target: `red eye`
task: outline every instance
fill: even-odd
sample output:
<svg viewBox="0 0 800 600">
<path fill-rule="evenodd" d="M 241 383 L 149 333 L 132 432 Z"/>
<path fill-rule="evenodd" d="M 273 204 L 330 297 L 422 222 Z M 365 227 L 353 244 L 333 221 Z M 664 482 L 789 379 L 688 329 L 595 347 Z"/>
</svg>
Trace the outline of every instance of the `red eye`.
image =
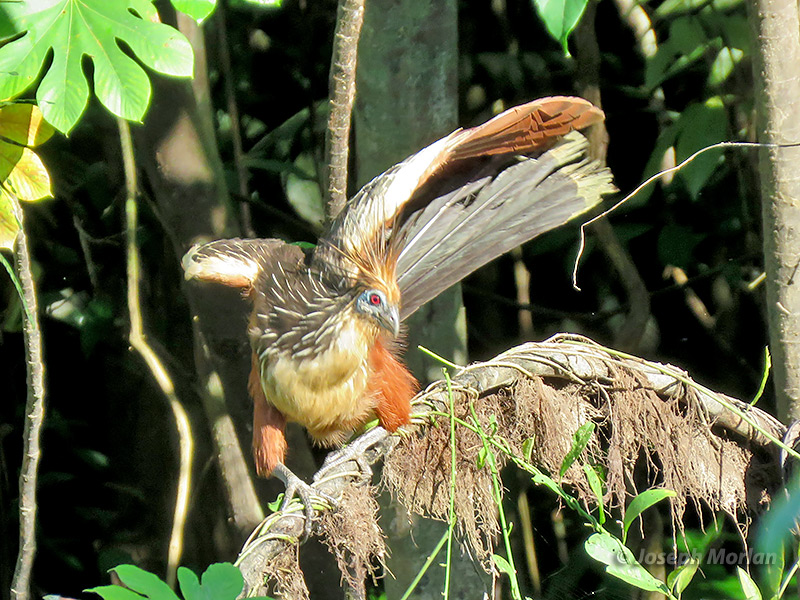
<svg viewBox="0 0 800 600">
<path fill-rule="evenodd" d="M 379 294 L 375 293 L 373 293 L 369 295 L 369 302 L 374 306 L 379 306 L 382 304 L 382 300 Z"/>
</svg>

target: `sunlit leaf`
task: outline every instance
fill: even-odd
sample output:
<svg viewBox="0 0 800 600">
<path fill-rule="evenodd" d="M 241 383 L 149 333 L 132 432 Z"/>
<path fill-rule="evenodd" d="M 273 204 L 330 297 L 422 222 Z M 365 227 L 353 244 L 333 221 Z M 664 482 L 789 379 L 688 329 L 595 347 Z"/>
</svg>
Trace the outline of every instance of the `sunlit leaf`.
<svg viewBox="0 0 800 600">
<path fill-rule="evenodd" d="M 679 595 L 687 588 L 697 572 L 700 563 L 698 559 L 692 558 L 684 564 L 678 567 L 667 576 L 667 585 L 673 592 Z"/>
<path fill-rule="evenodd" d="M 598 520 L 601 525 L 605 522 L 605 516 L 603 504 L 603 497 L 602 484 L 600 478 L 592 465 L 584 464 L 583 469 L 590 487 L 590 488 L 594 494 L 598 504 L 599 515 Z"/>
<path fill-rule="evenodd" d="M 492 554 L 492 559 L 495 565 L 500 572 L 505 574 L 511 577 L 515 575 L 515 571 L 507 560 L 503 557 L 496 554 Z"/>
<path fill-rule="evenodd" d="M 147 75 L 137 62 L 124 53 L 118 42 L 124 42 L 142 63 L 158 72 L 175 76 L 190 76 L 193 71 L 193 54 L 188 40 L 176 30 L 160 22 L 151 0 L 29 0 L 4 3 L 4 13 L 17 31 L 25 34 L 0 48 L 0 98 L 12 98 L 28 89 L 38 78 L 45 60 L 52 51 L 52 61 L 38 87 L 36 97 L 46 120 L 59 130 L 67 134 L 74 126 L 87 105 L 89 92 L 82 65 L 84 56 L 89 56 L 94 64 L 94 90 L 99 99 L 113 114 L 129 120 L 141 121 L 149 104 L 151 89 Z"/>
<path fill-rule="evenodd" d="M 570 467 L 586 447 L 591 438 L 595 428 L 594 422 L 588 421 L 579 427 L 573 435 L 573 444 L 571 448 L 564 457 L 559 472 L 559 474 L 562 478 Z"/>
<path fill-rule="evenodd" d="M 13 201 L 6 191 L 0 188 L 0 248 L 10 250 L 14 248 L 14 244 L 19 230 L 19 223 L 13 210 Z"/>
<path fill-rule="evenodd" d="M 592 534 L 586 541 L 584 545 L 587 552 L 594 559 L 606 565 L 606 572 L 640 589 L 651 591 L 659 591 L 670 596 L 669 591 L 665 584 L 654 577 L 641 565 L 636 561 L 631 551 L 623 545 L 621 541 L 606 532 Z"/>
<path fill-rule="evenodd" d="M 216 0 L 170 0 L 175 9 L 187 15 L 199 23 L 200 23 L 213 13 L 217 4 Z"/>
<path fill-rule="evenodd" d="M 37 154 L 27 146 L 35 146 L 44 142 L 52 135 L 52 127 L 43 122 L 41 111 L 33 104 L 8 104 L 0 108 L 0 189 L 0 248 L 12 250 L 19 228 L 19 224 L 13 209 L 14 196 L 20 201 L 34 201 L 52 196 L 49 173 Z"/>
<path fill-rule="evenodd" d="M 733 71 L 735 66 L 740 62 L 744 55 L 743 51 L 736 48 L 730 48 L 726 46 L 720 50 L 712 63 L 707 83 L 711 86 L 716 86 L 726 81 Z"/>
<path fill-rule="evenodd" d="M 750 575 L 743 569 L 737 566 L 737 572 L 741 586 L 747 600 L 762 600 L 762 596 L 760 591 Z"/>
<path fill-rule="evenodd" d="M 623 520 L 623 543 L 627 538 L 627 534 L 632 523 L 647 509 L 663 499 L 677 496 L 673 490 L 655 488 L 646 490 L 635 497 L 626 509 Z"/>
<path fill-rule="evenodd" d="M 54 128 L 44 120 L 40 109 L 33 103 L 10 103 L 0 107 L 0 138 L 26 146 L 35 147 L 47 141 L 54 133 Z"/>
<path fill-rule="evenodd" d="M 535 9 L 550 35 L 561 44 L 565 54 L 569 55 L 567 44 L 568 37 L 576 27 L 588 3 L 588 0 L 533 0 Z"/>
</svg>

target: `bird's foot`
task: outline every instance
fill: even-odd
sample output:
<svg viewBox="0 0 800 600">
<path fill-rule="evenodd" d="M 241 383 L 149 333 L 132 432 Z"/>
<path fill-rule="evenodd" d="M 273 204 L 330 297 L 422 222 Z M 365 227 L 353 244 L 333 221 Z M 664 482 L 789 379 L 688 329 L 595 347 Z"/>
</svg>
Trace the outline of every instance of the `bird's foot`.
<svg viewBox="0 0 800 600">
<path fill-rule="evenodd" d="M 315 516 L 314 501 L 317 500 L 317 504 L 322 503 L 335 507 L 337 503 L 336 499 L 316 489 L 297 476 L 282 463 L 278 463 L 273 472 L 275 476 L 283 482 L 286 488 L 280 510 L 284 512 L 295 497 L 299 498 L 303 505 L 303 511 L 305 518 L 302 542 L 306 541 L 312 532 L 314 516 Z"/>
<path fill-rule="evenodd" d="M 323 480 L 330 474 L 345 463 L 349 461 L 354 461 L 365 478 L 371 478 L 372 474 L 371 464 L 366 455 L 367 451 L 373 446 L 386 438 L 389 434 L 383 427 L 377 426 L 359 437 L 350 444 L 335 452 L 328 454 L 322 466 L 314 476 L 313 481 L 317 483 Z"/>
</svg>

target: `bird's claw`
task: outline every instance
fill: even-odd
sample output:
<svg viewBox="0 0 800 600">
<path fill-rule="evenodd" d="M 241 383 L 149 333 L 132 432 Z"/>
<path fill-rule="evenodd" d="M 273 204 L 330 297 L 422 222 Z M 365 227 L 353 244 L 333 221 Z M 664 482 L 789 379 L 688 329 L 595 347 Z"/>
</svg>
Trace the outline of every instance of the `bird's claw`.
<svg viewBox="0 0 800 600">
<path fill-rule="evenodd" d="M 383 427 L 375 427 L 338 451 L 330 453 L 326 458 L 320 470 L 314 475 L 313 480 L 315 482 L 322 480 L 333 470 L 349 461 L 355 461 L 365 478 L 371 478 L 372 474 L 371 464 L 365 454 L 370 448 L 385 438 L 389 434 Z"/>
<path fill-rule="evenodd" d="M 335 508 L 338 503 L 336 499 L 308 484 L 296 475 L 284 465 L 279 462 L 274 471 L 274 475 L 284 483 L 285 487 L 284 497 L 280 507 L 280 511 L 285 511 L 295 497 L 299 498 L 303 506 L 303 511 L 305 518 L 302 541 L 304 542 L 310 537 L 313 527 L 313 522 L 316 512 L 314 508 L 314 500 L 321 500 Z"/>
</svg>

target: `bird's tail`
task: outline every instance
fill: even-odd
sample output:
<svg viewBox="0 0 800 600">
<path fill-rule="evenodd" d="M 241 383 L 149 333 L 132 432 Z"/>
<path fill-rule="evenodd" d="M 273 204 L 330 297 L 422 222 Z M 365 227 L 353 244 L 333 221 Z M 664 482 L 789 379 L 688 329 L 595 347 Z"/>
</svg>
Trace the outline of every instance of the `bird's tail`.
<svg viewBox="0 0 800 600">
<path fill-rule="evenodd" d="M 587 158 L 588 142 L 579 132 L 572 132 L 565 136 L 553 147 L 537 158 L 523 158 L 499 171 L 489 172 L 427 202 L 404 222 L 398 236 L 400 248 L 396 272 L 403 300 L 402 317 L 407 317 L 423 304 L 489 261 L 544 232 L 554 229 L 597 205 L 604 195 L 615 191 L 610 170 Z"/>
</svg>

